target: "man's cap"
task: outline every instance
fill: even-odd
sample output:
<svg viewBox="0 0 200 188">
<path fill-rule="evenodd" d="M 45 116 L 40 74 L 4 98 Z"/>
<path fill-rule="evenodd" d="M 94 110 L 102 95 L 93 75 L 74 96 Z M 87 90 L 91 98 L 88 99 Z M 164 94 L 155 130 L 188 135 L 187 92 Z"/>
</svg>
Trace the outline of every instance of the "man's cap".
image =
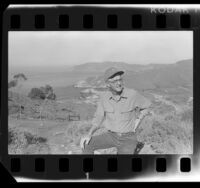
<svg viewBox="0 0 200 188">
<path fill-rule="evenodd" d="M 115 77 L 116 75 L 120 75 L 124 74 L 124 70 L 123 72 L 122 70 L 115 67 L 110 67 L 112 68 L 108 68 L 105 72 L 104 76 L 104 80 L 105 82 L 109 79 Z"/>
</svg>

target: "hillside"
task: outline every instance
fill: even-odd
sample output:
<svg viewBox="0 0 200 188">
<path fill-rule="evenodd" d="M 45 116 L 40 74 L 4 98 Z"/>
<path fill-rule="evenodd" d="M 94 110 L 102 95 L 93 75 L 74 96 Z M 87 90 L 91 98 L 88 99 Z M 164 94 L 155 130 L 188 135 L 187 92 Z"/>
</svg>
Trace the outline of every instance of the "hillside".
<svg viewBox="0 0 200 188">
<path fill-rule="evenodd" d="M 72 70 L 74 72 L 103 72 L 110 67 L 115 66 L 113 67 L 117 67 L 123 70 L 129 70 L 135 72 L 143 71 L 145 70 L 149 70 L 154 68 L 165 67 L 166 65 L 159 64 L 155 64 L 141 65 L 136 63 L 130 64 L 123 62 L 115 62 L 108 61 L 104 62 L 92 62 L 86 63 L 79 65 L 73 67 Z"/>
<path fill-rule="evenodd" d="M 123 63 L 111 63 L 87 64 L 76 66 L 76 71 L 87 71 L 95 68 L 95 70 L 102 71 L 107 68 L 112 66 L 116 66 L 123 69 L 126 73 L 124 76 L 125 83 L 127 87 L 134 88 L 140 90 L 162 88 L 179 87 L 177 86 L 185 87 L 192 86 L 193 82 L 193 60 L 185 60 L 183 61 L 179 61 L 174 64 L 160 65 L 155 64 L 145 65 L 131 65 Z M 89 87 L 105 87 L 104 81 L 102 76 L 93 76 L 88 78 L 84 80 L 80 80 L 76 85 L 78 87 L 83 87 L 82 85 Z"/>
</svg>

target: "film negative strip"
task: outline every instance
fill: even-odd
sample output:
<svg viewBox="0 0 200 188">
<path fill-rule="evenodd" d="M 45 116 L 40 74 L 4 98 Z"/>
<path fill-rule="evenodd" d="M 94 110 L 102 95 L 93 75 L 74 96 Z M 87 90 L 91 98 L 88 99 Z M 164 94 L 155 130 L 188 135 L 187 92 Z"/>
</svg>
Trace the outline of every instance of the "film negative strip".
<svg viewBox="0 0 200 188">
<path fill-rule="evenodd" d="M 120 5 L 112 6 L 100 5 L 74 6 L 70 5 L 54 6 L 11 6 L 4 11 L 3 20 L 3 29 L 1 105 L 1 148 L 1 163 L 13 177 L 46 180 L 82 180 L 97 181 L 102 180 L 147 181 L 192 181 L 191 177 L 196 177 L 200 170 L 199 155 L 199 80 L 200 58 L 199 54 L 200 44 L 200 7 L 181 6 L 131 5 L 124 6 Z"/>
</svg>

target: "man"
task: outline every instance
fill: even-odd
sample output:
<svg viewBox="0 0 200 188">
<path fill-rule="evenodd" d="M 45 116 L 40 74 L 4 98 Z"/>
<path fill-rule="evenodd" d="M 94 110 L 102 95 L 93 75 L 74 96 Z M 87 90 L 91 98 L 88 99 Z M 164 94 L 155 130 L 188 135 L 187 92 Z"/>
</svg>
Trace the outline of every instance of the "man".
<svg viewBox="0 0 200 188">
<path fill-rule="evenodd" d="M 93 154 L 95 150 L 100 149 L 104 149 L 113 147 L 117 147 L 117 154 L 133 154 L 136 148 L 137 144 L 136 129 L 141 121 L 148 113 L 148 109 L 150 106 L 150 101 L 133 89 L 129 89 L 124 87 L 122 75 L 124 74 L 124 71 L 119 70 L 114 67 L 112 67 L 105 71 L 104 79 L 108 89 L 109 90 L 100 95 L 100 100 L 98 103 L 96 112 L 94 118 L 92 122 L 93 125 L 90 130 L 87 136 L 81 139 L 81 146 L 83 150 L 83 154 Z M 103 123 L 107 131 L 107 132 L 97 136 L 93 136 L 93 134 Z"/>
</svg>

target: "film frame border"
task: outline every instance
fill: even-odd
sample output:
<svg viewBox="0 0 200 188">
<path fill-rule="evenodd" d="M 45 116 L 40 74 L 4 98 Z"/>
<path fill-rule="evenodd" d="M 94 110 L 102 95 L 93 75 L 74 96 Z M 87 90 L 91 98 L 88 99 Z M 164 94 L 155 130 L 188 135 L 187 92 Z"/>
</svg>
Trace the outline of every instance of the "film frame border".
<svg viewBox="0 0 200 188">
<path fill-rule="evenodd" d="M 135 178 L 150 173 L 156 174 L 158 172 L 173 173 L 175 169 L 169 169 L 170 166 L 177 166 L 177 159 L 182 165 L 176 167 L 176 171 L 189 172 L 193 170 L 193 166 L 198 163 L 199 145 L 198 135 L 200 131 L 197 125 L 199 122 L 198 116 L 199 106 L 199 90 L 197 86 L 199 78 L 197 72 L 200 68 L 198 64 L 200 58 L 198 51 L 200 48 L 200 29 L 199 31 L 200 20 L 199 13 L 193 11 L 189 14 L 184 14 L 178 13 L 172 14 L 151 14 L 149 9 L 137 8 L 113 8 L 83 7 L 74 7 L 37 8 L 32 9 L 20 8 L 7 9 L 4 13 L 3 26 L 3 46 L 2 81 L 1 106 L 2 110 L 1 129 L 1 161 L 12 175 L 42 179 L 112 179 L 112 178 L 125 179 Z M 126 155 L 102 155 L 101 156 L 79 155 L 8 155 L 8 119 L 7 115 L 8 109 L 7 99 L 8 93 L 7 85 L 8 81 L 8 68 L 6 63 L 8 63 L 8 31 L 97 31 L 177 31 L 188 30 L 193 31 L 193 64 L 194 72 L 193 76 L 194 90 L 194 127 L 193 132 L 194 144 L 193 155 L 138 155 L 134 156 Z M 62 166 L 59 170 L 59 164 L 66 164 L 66 167 Z M 39 17 L 39 23 L 37 20 Z"/>
</svg>

